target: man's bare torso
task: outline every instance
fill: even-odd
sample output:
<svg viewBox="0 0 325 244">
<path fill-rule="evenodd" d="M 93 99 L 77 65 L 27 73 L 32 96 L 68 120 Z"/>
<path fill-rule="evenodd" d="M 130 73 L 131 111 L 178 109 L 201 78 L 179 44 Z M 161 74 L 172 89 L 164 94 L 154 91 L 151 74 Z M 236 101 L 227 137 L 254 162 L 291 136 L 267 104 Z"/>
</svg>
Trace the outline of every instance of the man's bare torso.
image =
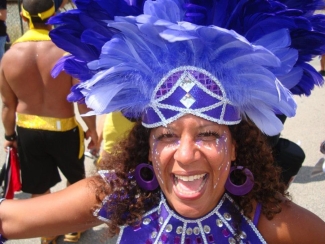
<svg viewBox="0 0 325 244">
<path fill-rule="evenodd" d="M 65 118 L 74 116 L 73 104 L 68 102 L 66 98 L 72 85 L 72 78 L 63 72 L 54 80 L 51 76 L 51 71 L 55 64 L 63 54 L 63 51 L 55 46 L 51 41 L 38 41 L 36 42 L 23 42 L 14 44 L 5 54 L 2 61 L 2 67 L 5 78 L 18 99 L 17 112 L 27 114 L 50 117 Z"/>
</svg>

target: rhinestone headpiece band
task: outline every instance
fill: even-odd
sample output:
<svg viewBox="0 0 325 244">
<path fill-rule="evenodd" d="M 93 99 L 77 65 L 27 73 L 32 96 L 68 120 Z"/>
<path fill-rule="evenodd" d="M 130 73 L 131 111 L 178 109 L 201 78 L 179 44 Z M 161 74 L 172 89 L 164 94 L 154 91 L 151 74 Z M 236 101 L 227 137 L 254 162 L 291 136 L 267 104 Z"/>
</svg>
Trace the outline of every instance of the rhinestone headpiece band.
<svg viewBox="0 0 325 244">
<path fill-rule="evenodd" d="M 143 124 L 146 127 L 151 128 L 159 126 L 165 126 L 186 114 L 192 114 L 205 119 L 222 124 L 232 125 L 233 124 L 238 124 L 241 120 L 240 113 L 232 104 L 229 100 L 221 84 L 215 76 L 203 69 L 192 66 L 182 66 L 172 70 L 168 74 L 163 77 L 154 90 L 152 98 L 148 108 L 145 111 L 142 118 Z"/>
</svg>

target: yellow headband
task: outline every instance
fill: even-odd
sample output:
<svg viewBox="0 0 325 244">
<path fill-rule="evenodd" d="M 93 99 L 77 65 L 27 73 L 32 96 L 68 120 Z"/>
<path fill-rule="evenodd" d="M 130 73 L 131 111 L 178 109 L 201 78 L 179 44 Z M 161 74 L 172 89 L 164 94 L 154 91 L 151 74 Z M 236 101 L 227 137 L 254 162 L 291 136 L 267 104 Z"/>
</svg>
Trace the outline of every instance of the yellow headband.
<svg viewBox="0 0 325 244">
<path fill-rule="evenodd" d="M 22 15 L 28 19 L 29 20 L 30 28 L 31 28 L 35 27 L 33 26 L 32 17 L 38 17 L 42 20 L 46 19 L 50 17 L 55 13 L 55 9 L 54 4 L 51 8 L 43 12 L 39 13 L 36 14 L 38 15 L 30 15 L 30 13 L 24 9 L 23 5 L 22 8 Z"/>
</svg>

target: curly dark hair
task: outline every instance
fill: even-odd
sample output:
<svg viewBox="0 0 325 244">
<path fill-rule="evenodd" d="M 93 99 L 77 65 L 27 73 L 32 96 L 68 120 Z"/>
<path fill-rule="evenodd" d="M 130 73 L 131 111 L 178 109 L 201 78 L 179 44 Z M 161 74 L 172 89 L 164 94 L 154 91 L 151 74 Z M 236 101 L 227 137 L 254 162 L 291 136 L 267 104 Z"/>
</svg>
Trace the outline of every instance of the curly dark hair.
<svg viewBox="0 0 325 244">
<path fill-rule="evenodd" d="M 96 192 L 99 207 L 104 197 L 112 193 L 113 197 L 109 199 L 109 206 L 108 213 L 110 213 L 109 232 L 110 237 L 116 235 L 119 231 L 119 226 L 124 225 L 135 225 L 141 221 L 141 216 L 160 202 L 160 188 L 154 191 L 146 191 L 138 187 L 134 179 L 130 175 L 138 164 L 148 161 L 150 129 L 144 128 L 140 122 L 137 122 L 127 138 L 117 143 L 111 153 L 104 155 L 99 165 L 99 169 L 114 170 L 117 176 L 116 180 L 111 181 L 109 186 L 99 175 L 97 179 L 102 182 Z M 255 180 L 255 185 L 251 192 L 241 197 L 231 195 L 235 201 L 247 217 L 253 212 L 253 200 L 262 204 L 262 212 L 268 219 L 272 219 L 275 215 L 281 211 L 281 204 L 284 196 L 289 196 L 286 192 L 286 186 L 280 182 L 280 170 L 275 166 L 272 154 L 272 150 L 266 141 L 266 137 L 253 123 L 243 120 L 240 124 L 229 126 L 231 134 L 236 143 L 236 162 L 231 163 L 246 167 L 253 173 Z M 242 176 L 234 171 L 232 175 L 238 183 L 244 180 Z"/>
</svg>

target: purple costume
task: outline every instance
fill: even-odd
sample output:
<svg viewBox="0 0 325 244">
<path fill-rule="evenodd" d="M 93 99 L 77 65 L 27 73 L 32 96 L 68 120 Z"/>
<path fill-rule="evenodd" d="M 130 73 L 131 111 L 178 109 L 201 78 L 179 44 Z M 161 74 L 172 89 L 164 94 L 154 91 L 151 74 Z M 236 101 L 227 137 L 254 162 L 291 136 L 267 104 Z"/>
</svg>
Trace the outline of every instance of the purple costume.
<svg viewBox="0 0 325 244">
<path fill-rule="evenodd" d="M 161 200 L 158 206 L 155 207 L 144 215 L 139 225 L 135 226 L 122 226 L 117 242 L 120 244 L 127 244 L 132 243 L 143 244 L 166 243 L 181 244 L 236 243 L 235 237 L 236 231 L 234 227 L 235 223 L 233 216 L 239 216 L 240 220 L 236 219 L 240 224 L 240 229 L 239 233 L 240 239 L 240 243 L 252 243 L 257 244 L 266 242 L 258 230 L 256 226 L 260 215 L 261 205 L 258 205 L 253 222 L 243 215 L 231 197 L 226 192 L 214 209 L 206 215 L 198 219 L 187 219 L 179 215 L 170 208 L 163 194 L 161 194 Z M 107 222 L 109 221 L 109 215 L 106 210 L 106 200 L 104 199 L 102 207 L 93 213 L 101 220 Z M 100 175 L 106 180 L 114 176 L 108 171 L 99 171 Z"/>
</svg>

